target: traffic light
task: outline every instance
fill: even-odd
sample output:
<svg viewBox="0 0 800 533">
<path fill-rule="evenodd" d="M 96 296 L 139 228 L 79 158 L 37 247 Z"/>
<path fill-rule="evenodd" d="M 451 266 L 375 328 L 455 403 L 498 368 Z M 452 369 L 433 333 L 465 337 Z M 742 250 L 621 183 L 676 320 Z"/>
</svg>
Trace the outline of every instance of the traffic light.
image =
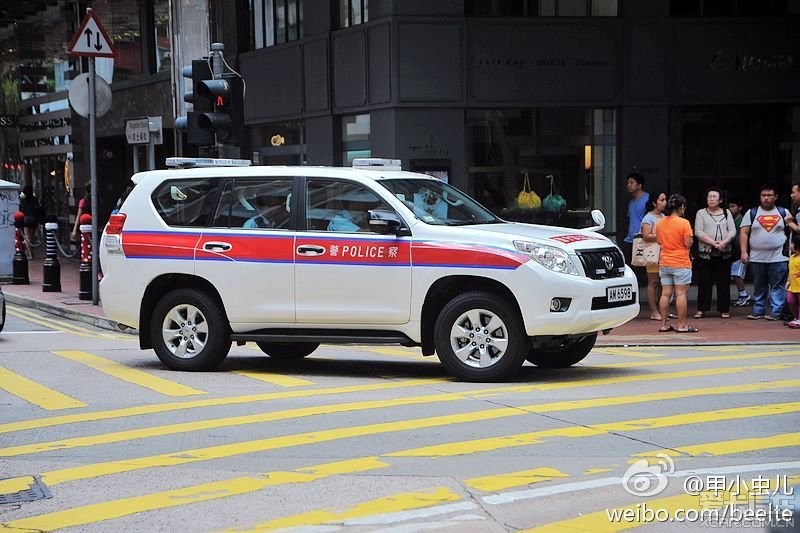
<svg viewBox="0 0 800 533">
<path fill-rule="evenodd" d="M 184 101 L 193 104 L 193 111 L 189 111 L 185 117 L 178 117 L 175 122 L 176 128 L 187 132 L 187 143 L 199 146 L 211 146 L 215 144 L 214 130 L 201 126 L 201 117 L 214 112 L 214 104 L 210 95 L 205 92 L 203 85 L 207 82 L 215 81 L 208 60 L 201 59 L 193 60 L 191 66 L 184 67 L 182 71 L 183 76 L 192 80 L 191 90 L 186 90 L 183 97 Z"/>
<path fill-rule="evenodd" d="M 242 146 L 244 139 L 243 100 L 243 80 L 237 75 L 223 75 L 221 79 L 207 80 L 198 84 L 198 92 L 205 98 L 210 98 L 213 104 L 214 111 L 204 113 L 198 117 L 198 124 L 200 128 L 213 131 L 216 135 L 216 140 L 221 143 L 237 146 Z"/>
</svg>

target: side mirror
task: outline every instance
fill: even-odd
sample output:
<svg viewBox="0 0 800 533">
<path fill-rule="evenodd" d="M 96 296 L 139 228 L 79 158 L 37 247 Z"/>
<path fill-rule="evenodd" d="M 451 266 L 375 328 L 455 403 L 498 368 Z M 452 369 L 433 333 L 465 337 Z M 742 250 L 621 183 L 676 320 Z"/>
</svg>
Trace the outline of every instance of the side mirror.
<svg viewBox="0 0 800 533">
<path fill-rule="evenodd" d="M 384 209 L 373 209 L 369 211 L 369 226 L 372 231 L 384 234 L 393 234 L 398 236 L 410 234 L 404 227 L 404 223 L 396 212 Z"/>
<path fill-rule="evenodd" d="M 601 210 L 596 209 L 591 211 L 591 217 L 595 225 L 584 229 L 590 231 L 599 231 L 604 229 L 606 220 L 604 215 Z"/>
</svg>

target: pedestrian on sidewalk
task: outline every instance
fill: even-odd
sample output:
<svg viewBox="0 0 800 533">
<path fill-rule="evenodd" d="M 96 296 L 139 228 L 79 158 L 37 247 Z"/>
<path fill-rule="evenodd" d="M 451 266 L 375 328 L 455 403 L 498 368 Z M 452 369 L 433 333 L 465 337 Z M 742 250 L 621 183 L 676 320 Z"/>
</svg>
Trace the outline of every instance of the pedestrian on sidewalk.
<svg viewBox="0 0 800 533">
<path fill-rule="evenodd" d="M 626 184 L 626 188 L 631 197 L 628 206 L 627 214 L 628 222 L 628 232 L 622 243 L 622 251 L 626 262 L 630 265 L 632 260 L 632 246 L 634 237 L 640 232 L 643 218 L 648 210 L 647 205 L 649 198 L 649 194 L 644 190 L 645 178 L 641 174 L 633 172 L 627 177 Z M 640 267 L 632 267 L 635 272 L 640 272 Z"/>
<path fill-rule="evenodd" d="M 786 285 L 787 293 L 787 305 L 794 319 L 785 325 L 793 329 L 800 329 L 800 233 L 796 233 L 792 235 L 790 246 L 791 248 L 791 255 L 788 262 L 788 277 Z"/>
<path fill-rule="evenodd" d="M 698 242 L 698 254 L 694 263 L 696 268 L 698 288 L 696 319 L 704 318 L 711 307 L 712 291 L 716 286 L 716 307 L 722 319 L 730 318 L 730 282 L 731 244 L 737 234 L 732 214 L 722 205 L 722 193 L 719 188 L 713 187 L 706 190 L 707 207 L 698 211 L 695 218 L 694 232 Z"/>
<path fill-rule="evenodd" d="M 33 259 L 33 246 L 38 245 L 40 240 L 41 234 L 39 229 L 42 221 L 41 206 L 30 184 L 26 184 L 21 191 L 20 196 L 19 211 L 23 213 L 24 235 L 27 244 L 26 249 L 28 259 Z"/>
<path fill-rule="evenodd" d="M 745 283 L 747 265 L 741 262 L 741 252 L 739 242 L 740 228 L 744 213 L 744 205 L 740 198 L 734 197 L 728 202 L 728 207 L 733 219 L 736 230 L 736 235 L 732 243 L 731 256 L 733 260 L 731 264 L 730 275 L 737 289 L 737 298 L 731 305 L 735 307 L 744 307 L 752 305 L 753 300 L 746 290 Z"/>
<path fill-rule="evenodd" d="M 759 205 L 746 212 L 741 223 L 740 233 L 741 262 L 749 265 L 753 277 L 754 287 L 754 303 L 751 314 L 747 315 L 747 319 L 755 320 L 764 318 L 774 321 L 781 320 L 782 309 L 786 300 L 786 283 L 788 271 L 788 257 L 782 253 L 787 239 L 785 229 L 792 218 L 790 213 L 776 204 L 777 196 L 775 186 L 768 184 L 760 186 Z"/>
<path fill-rule="evenodd" d="M 665 192 L 657 191 L 649 195 L 647 206 L 648 211 L 642 220 L 640 231 L 643 239 L 647 242 L 657 242 L 656 226 L 665 216 L 663 212 L 667 202 L 667 197 Z M 650 311 L 649 320 L 654 320 L 661 321 L 661 316 L 659 310 L 660 285 L 659 264 L 651 265 L 646 265 L 647 281 L 647 298 Z"/>
<path fill-rule="evenodd" d="M 80 234 L 79 230 L 80 224 L 80 219 L 83 214 L 92 214 L 91 209 L 91 184 L 87 183 L 85 186 L 85 192 L 83 197 L 79 201 L 74 225 L 71 236 L 71 242 L 80 243 Z"/>
<path fill-rule="evenodd" d="M 668 200 L 664 212 L 667 216 L 658 223 L 656 230 L 658 242 L 661 246 L 660 263 L 660 279 L 662 287 L 662 293 L 660 299 L 660 314 L 662 318 L 662 325 L 658 332 L 668 332 L 673 331 L 685 333 L 696 333 L 698 329 L 688 325 L 686 321 L 688 304 L 687 299 L 687 293 L 692 277 L 691 260 L 689 251 L 693 243 L 693 235 L 691 224 L 684 217 L 686 209 L 686 198 L 679 194 L 672 194 Z M 677 328 L 668 323 L 669 317 L 669 302 L 674 292 L 678 324 Z"/>
</svg>

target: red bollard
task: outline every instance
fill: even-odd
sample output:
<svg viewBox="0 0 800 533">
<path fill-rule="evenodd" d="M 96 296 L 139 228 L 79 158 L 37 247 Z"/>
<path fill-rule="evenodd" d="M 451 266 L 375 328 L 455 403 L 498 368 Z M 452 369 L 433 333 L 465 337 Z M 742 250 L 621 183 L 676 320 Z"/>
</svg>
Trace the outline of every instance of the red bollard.
<svg viewBox="0 0 800 533">
<path fill-rule="evenodd" d="M 79 268 L 79 300 L 92 300 L 92 284 L 92 220 L 91 215 L 87 214 L 82 214 L 80 220 L 80 224 L 79 229 L 81 233 L 81 262 Z"/>
<path fill-rule="evenodd" d="M 14 215 L 15 237 L 15 254 L 13 260 L 13 271 L 12 284 L 17 285 L 30 283 L 28 269 L 27 249 L 24 237 L 24 214 L 18 210 Z"/>
</svg>

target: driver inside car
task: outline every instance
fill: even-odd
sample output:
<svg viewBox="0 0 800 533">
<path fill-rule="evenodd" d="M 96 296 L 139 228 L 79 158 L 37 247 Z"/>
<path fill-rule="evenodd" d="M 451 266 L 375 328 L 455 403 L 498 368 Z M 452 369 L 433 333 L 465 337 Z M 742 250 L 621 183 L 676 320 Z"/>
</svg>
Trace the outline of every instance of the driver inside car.
<svg viewBox="0 0 800 533">
<path fill-rule="evenodd" d="M 374 209 L 381 204 L 376 197 L 368 193 L 360 191 L 354 191 L 345 194 L 341 197 L 342 205 L 342 209 L 335 214 L 330 221 L 327 228 L 328 231 L 345 232 L 356 232 L 368 230 L 368 224 L 369 210 Z"/>
</svg>

